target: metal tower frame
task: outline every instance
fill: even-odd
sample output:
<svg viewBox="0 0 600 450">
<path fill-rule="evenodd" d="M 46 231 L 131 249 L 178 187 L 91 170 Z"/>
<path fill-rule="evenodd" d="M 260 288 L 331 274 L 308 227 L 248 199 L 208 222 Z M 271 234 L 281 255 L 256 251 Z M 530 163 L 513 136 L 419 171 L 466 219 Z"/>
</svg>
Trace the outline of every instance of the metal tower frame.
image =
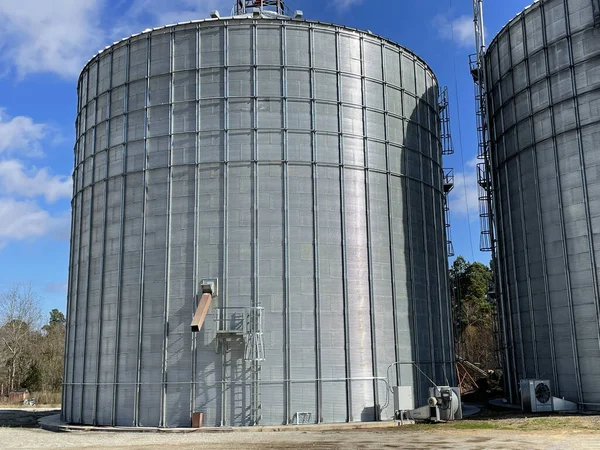
<svg viewBox="0 0 600 450">
<path fill-rule="evenodd" d="M 510 373 L 511 367 L 508 351 L 508 345 L 505 319 L 502 313 L 503 303 L 503 291 L 500 271 L 497 258 L 497 246 L 494 201 L 494 187 L 492 167 L 492 160 L 488 114 L 485 55 L 486 51 L 483 9 L 483 0 L 473 0 L 473 7 L 476 53 L 470 56 L 470 69 L 475 85 L 475 92 L 478 140 L 478 149 L 477 158 L 482 161 L 477 164 L 477 171 L 479 210 L 481 232 L 480 241 L 480 251 L 491 251 L 493 283 L 488 292 L 488 297 L 495 300 L 498 310 L 499 321 L 495 320 L 497 328 L 494 332 L 499 359 L 504 361 L 504 373 Z M 514 392 L 510 375 L 505 377 L 505 389 L 508 393 L 511 404 L 514 398 Z M 501 335 L 501 344 L 499 334 Z"/>
<path fill-rule="evenodd" d="M 266 10 L 274 12 L 281 15 L 285 15 L 287 10 L 284 0 L 237 0 L 234 8 L 237 15 L 244 14 L 253 10 L 257 9 L 261 10 Z"/>
<path fill-rule="evenodd" d="M 475 93 L 478 140 L 478 149 L 477 158 L 482 161 L 477 164 L 477 177 L 479 188 L 479 213 L 481 230 L 480 245 L 480 251 L 491 251 L 493 260 L 495 260 L 495 249 L 496 245 L 494 229 L 493 196 L 491 162 L 487 106 L 487 91 L 485 79 L 485 35 L 483 19 L 483 0 L 473 0 L 475 35 L 476 53 L 470 56 L 470 68 L 475 84 Z"/>
</svg>

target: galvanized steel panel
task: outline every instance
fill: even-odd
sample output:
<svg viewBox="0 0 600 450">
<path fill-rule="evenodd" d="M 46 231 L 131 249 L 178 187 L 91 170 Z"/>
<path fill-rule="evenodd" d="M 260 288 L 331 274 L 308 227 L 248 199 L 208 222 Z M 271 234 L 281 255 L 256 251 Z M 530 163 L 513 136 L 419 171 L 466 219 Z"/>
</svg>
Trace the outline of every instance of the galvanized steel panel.
<svg viewBox="0 0 600 450">
<path fill-rule="evenodd" d="M 453 378 L 442 203 L 437 81 L 428 67 L 408 50 L 374 35 L 331 25 L 294 20 L 237 18 L 178 25 L 141 34 L 105 50 L 88 65 L 80 78 L 69 302 L 64 414 L 68 422 L 144 426 L 189 426 L 192 412 L 203 411 L 205 425 L 252 425 L 259 390 L 258 424 L 293 423 L 299 413 L 311 413 L 311 422 L 337 422 L 386 419 L 394 414 L 388 400 L 388 385 L 413 384 L 418 398 L 425 402 L 429 383 L 416 367 L 441 384 Z M 264 360 L 257 373 L 244 357 L 240 343 L 217 344 L 217 308 L 244 308 L 264 306 Z M 201 278 L 219 279 L 219 293 L 201 331 L 193 336 L 188 328 L 196 303 Z"/>
<path fill-rule="evenodd" d="M 597 150 L 600 140 L 599 116 L 594 105 L 600 101 L 597 53 L 600 42 L 594 30 L 594 2 L 590 0 L 548 0 L 535 3 L 504 28 L 490 46 L 487 54 L 490 115 L 493 139 L 492 152 L 498 221 L 500 273 L 506 295 L 503 309 L 508 326 L 509 370 L 515 378 L 551 378 L 554 394 L 576 402 L 595 403 L 600 395 L 596 378 L 592 373 L 600 360 L 599 331 L 600 308 L 597 273 L 596 236 L 598 225 L 597 201 L 598 181 L 596 176 Z"/>
</svg>

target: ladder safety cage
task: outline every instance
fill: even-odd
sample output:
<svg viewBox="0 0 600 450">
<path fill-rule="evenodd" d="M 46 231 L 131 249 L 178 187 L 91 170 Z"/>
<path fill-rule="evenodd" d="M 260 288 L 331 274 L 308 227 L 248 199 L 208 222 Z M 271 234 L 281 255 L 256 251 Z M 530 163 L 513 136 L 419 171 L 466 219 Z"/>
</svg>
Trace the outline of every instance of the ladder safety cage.
<svg viewBox="0 0 600 450">
<path fill-rule="evenodd" d="M 440 138 L 442 145 L 442 156 L 450 155 L 454 154 L 454 148 L 451 135 L 449 110 L 448 91 L 448 87 L 443 87 L 440 93 L 438 102 L 439 104 L 439 110 L 440 126 L 441 130 L 440 134 Z"/>
<path fill-rule="evenodd" d="M 442 169 L 443 199 L 444 221 L 445 225 L 446 237 L 446 242 L 447 256 L 450 257 L 454 256 L 454 249 L 452 240 L 451 236 L 450 213 L 448 194 L 453 190 L 454 186 L 454 169 Z"/>
<path fill-rule="evenodd" d="M 448 87 L 443 87 L 440 91 L 438 101 L 439 132 L 441 149 L 442 156 L 453 155 L 454 149 L 451 134 Z M 447 257 L 454 257 L 454 249 L 451 236 L 450 213 L 448 194 L 451 192 L 454 186 L 454 169 L 442 169 L 443 206 Z"/>
<path fill-rule="evenodd" d="M 475 31 L 476 53 L 469 56 L 470 71 L 474 81 L 475 92 L 478 145 L 477 158 L 483 162 L 477 164 L 478 197 L 481 234 L 480 235 L 480 251 L 492 251 L 494 258 L 496 245 L 494 233 L 493 197 L 489 133 L 487 107 L 487 92 L 485 78 L 485 38 L 483 20 L 483 0 L 473 0 L 473 4 Z"/>
</svg>

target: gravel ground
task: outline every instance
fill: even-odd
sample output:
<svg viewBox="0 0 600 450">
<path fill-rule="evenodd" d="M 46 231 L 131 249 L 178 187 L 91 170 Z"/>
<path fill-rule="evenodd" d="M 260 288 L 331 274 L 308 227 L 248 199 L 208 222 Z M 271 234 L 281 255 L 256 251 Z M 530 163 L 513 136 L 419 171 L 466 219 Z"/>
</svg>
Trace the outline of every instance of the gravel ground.
<svg viewBox="0 0 600 450">
<path fill-rule="evenodd" d="M 497 448 L 526 450 L 549 449 L 600 449 L 600 416 L 548 417 L 527 418 L 523 417 L 504 418 L 496 420 L 468 420 L 445 424 L 335 431 L 228 432 L 211 433 L 201 432 L 183 434 L 169 433 L 85 432 L 80 431 L 56 433 L 35 428 L 23 428 L 33 426 L 32 422 L 43 415 L 56 414 L 56 410 L 0 410 L 0 449 L 42 448 L 47 449 L 163 449 L 260 450 L 283 449 L 344 450 L 378 450 L 394 448 L 413 449 L 462 449 L 469 450 Z"/>
<path fill-rule="evenodd" d="M 463 449 L 468 450 L 496 448 L 529 450 L 540 449 L 600 449 L 600 435 L 587 433 L 515 432 L 503 430 L 459 430 L 411 431 L 407 429 L 395 429 L 371 431 L 363 430 L 336 432 L 295 432 L 251 433 L 203 433 L 181 434 L 80 432 L 54 433 L 37 429 L 2 428 L 0 432 L 0 444 L 4 449 L 24 448 L 69 449 L 74 448 L 97 449 L 115 448 L 134 449 L 161 449 L 168 448 L 177 449 L 252 450 L 283 449 L 344 450 L 377 450 L 393 448 L 414 449 L 432 448 L 439 449 Z"/>
</svg>

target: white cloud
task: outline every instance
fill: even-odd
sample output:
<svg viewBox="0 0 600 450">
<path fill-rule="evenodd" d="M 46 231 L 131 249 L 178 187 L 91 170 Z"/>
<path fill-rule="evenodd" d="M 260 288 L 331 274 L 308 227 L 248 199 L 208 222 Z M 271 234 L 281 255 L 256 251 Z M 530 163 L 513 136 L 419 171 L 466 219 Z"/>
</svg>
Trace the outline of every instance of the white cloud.
<svg viewBox="0 0 600 450">
<path fill-rule="evenodd" d="M 466 47 L 475 47 L 475 33 L 474 29 L 473 16 L 465 15 L 456 18 L 452 18 L 449 14 L 445 15 L 439 15 L 434 18 L 433 23 L 434 26 L 437 30 L 440 37 L 447 40 L 452 40 L 457 46 Z"/>
<path fill-rule="evenodd" d="M 360 4 L 364 0 L 333 0 L 334 5 L 342 9 L 348 8 L 348 7 Z"/>
<path fill-rule="evenodd" d="M 72 181 L 70 177 L 66 176 L 52 175 L 48 168 L 44 168 L 38 169 L 34 167 L 27 169 L 22 162 L 14 160 L 8 160 L 4 161 L 0 161 L 0 187 L 3 194 L 28 198 L 43 197 L 48 203 L 53 203 L 62 198 L 69 198 L 72 194 Z"/>
<path fill-rule="evenodd" d="M 0 108 L 0 153 L 5 152 L 19 151 L 20 154 L 27 156 L 39 156 L 42 154 L 40 141 L 49 135 L 50 129 L 48 125 L 40 123 L 36 123 L 32 118 L 23 116 L 10 117 L 4 108 Z"/>
<path fill-rule="evenodd" d="M 0 198 L 0 216 L 2 219 L 0 222 L 0 245 L 12 240 L 23 240 L 41 237 L 48 235 L 56 239 L 63 239 L 69 235 L 70 226 L 70 222 L 68 214 L 62 214 L 54 215 L 38 206 L 34 201 L 20 201 L 9 198 Z"/>
<path fill-rule="evenodd" d="M 111 26 L 110 36 L 113 41 L 119 40 L 132 34 L 140 32 L 144 29 L 193 20 L 199 20 L 208 18 L 211 11 L 219 10 L 222 16 L 230 16 L 232 5 L 236 2 L 228 0 L 132 0 L 126 11 L 118 21 Z"/>
<path fill-rule="evenodd" d="M 15 71 L 20 78 L 37 73 L 54 73 L 66 78 L 73 78 L 78 76 L 85 63 L 105 46 L 145 29 L 180 22 L 205 19 L 212 10 L 218 9 L 223 17 L 230 15 L 234 0 L 23 0 L 0 0 L 0 58 L 4 71 Z M 338 8 L 346 8 L 363 2 L 363 0 L 331 0 Z"/>
<path fill-rule="evenodd" d="M 49 204 L 71 196 L 71 181 L 69 177 L 52 174 L 49 169 L 30 166 L 23 160 L 17 160 L 4 157 L 0 159 L 0 250 L 9 242 L 15 240 L 24 240 L 47 236 L 57 239 L 66 239 L 69 235 L 70 220 L 68 211 L 61 213 L 53 213 L 41 207 L 35 199 L 42 198 Z M 43 156 L 42 144 L 53 136 L 48 132 L 52 129 L 44 124 L 36 123 L 29 117 L 22 116 L 10 118 L 3 108 L 0 108 L 0 154 L 9 155 L 18 152 L 21 158 Z"/>
<path fill-rule="evenodd" d="M 466 163 L 465 172 L 460 172 L 455 174 L 454 187 L 453 191 L 449 195 L 449 204 L 451 213 L 456 216 L 468 217 L 469 221 L 474 221 L 478 219 L 479 215 L 479 187 L 477 181 L 477 169 L 476 165 L 479 161 L 476 158 Z"/>
<path fill-rule="evenodd" d="M 99 25 L 100 10 L 105 0 L 1 0 L 0 5 L 0 26 L 1 58 L 14 69 L 19 77 L 35 73 L 51 72 L 67 77 L 77 76 L 86 60 L 92 56 L 89 49 L 98 49 L 105 39 Z"/>
<path fill-rule="evenodd" d="M 73 78 L 78 76 L 85 63 L 101 49 L 115 41 L 148 28 L 180 22 L 207 18 L 212 9 L 221 9 L 224 16 L 229 15 L 233 0 L 122 0 L 111 2 L 104 0 L 0 0 L 0 60 L 9 71 L 15 71 L 19 79 L 34 73 L 54 73 L 66 78 Z"/>
</svg>

